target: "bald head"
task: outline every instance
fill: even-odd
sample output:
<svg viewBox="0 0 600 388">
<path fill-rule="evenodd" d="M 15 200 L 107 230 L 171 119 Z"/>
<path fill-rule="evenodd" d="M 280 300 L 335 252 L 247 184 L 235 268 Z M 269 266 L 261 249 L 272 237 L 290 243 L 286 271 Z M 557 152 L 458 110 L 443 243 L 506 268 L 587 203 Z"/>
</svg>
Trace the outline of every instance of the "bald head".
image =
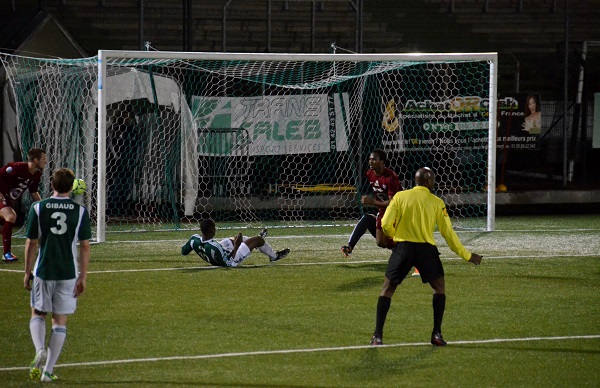
<svg viewBox="0 0 600 388">
<path fill-rule="evenodd" d="M 417 185 L 427 187 L 431 191 L 433 190 L 435 181 L 435 174 L 429 167 L 423 167 L 418 169 L 415 175 L 415 180 Z"/>
</svg>

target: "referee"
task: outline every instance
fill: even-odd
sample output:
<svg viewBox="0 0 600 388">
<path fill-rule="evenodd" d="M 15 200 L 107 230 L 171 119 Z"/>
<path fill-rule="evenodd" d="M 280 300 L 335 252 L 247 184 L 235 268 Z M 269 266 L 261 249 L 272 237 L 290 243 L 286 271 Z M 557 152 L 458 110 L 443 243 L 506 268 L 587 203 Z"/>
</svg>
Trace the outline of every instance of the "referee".
<svg viewBox="0 0 600 388">
<path fill-rule="evenodd" d="M 436 225 L 451 249 L 466 261 L 479 265 L 483 258 L 478 254 L 469 252 L 462 244 L 453 229 L 443 201 L 431 193 L 434 187 L 435 175 L 431 169 L 424 167 L 418 170 L 415 176 L 416 186 L 412 189 L 399 192 L 393 197 L 382 219 L 382 228 L 385 235 L 392 238 L 396 243 L 389 260 L 382 290 L 378 299 L 375 330 L 371 340 L 371 345 L 382 345 L 383 329 L 392 298 L 397 287 L 405 278 L 414 265 L 420 273 L 423 283 L 429 283 L 433 290 L 433 300 L 434 322 L 431 343 L 436 346 L 446 346 L 446 341 L 442 338 L 441 327 L 445 306 L 445 288 L 444 271 L 433 234 Z"/>
</svg>

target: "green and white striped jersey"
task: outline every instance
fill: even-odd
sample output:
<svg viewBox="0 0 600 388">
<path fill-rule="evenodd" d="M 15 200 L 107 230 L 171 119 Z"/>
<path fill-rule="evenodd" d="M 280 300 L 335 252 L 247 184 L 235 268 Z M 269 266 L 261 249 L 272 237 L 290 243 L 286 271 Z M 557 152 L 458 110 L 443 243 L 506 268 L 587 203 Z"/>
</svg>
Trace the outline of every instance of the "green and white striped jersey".
<svg viewBox="0 0 600 388">
<path fill-rule="evenodd" d="M 88 211 L 85 207 L 66 197 L 50 197 L 34 204 L 30 209 L 29 222 L 26 234 L 26 238 L 39 240 L 39 252 L 33 270 L 34 275 L 44 280 L 66 280 L 76 278 L 78 273 L 78 256 L 77 241 L 82 240 L 89 240 L 91 236 L 91 229 Z"/>
<path fill-rule="evenodd" d="M 204 241 L 200 235 L 195 234 L 190 237 L 187 243 L 182 246 L 181 253 L 185 255 L 189 254 L 192 250 L 198 254 L 201 258 L 212 265 L 227 267 L 229 266 L 228 262 L 230 257 L 230 252 L 224 249 L 220 243 L 212 239 Z"/>
</svg>

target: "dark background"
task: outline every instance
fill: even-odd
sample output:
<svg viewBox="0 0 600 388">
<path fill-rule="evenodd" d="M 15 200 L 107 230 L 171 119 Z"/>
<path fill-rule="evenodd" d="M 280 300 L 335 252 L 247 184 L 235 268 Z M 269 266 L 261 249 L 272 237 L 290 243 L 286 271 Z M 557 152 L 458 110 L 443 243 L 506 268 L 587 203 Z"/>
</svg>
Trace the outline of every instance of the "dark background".
<svg viewBox="0 0 600 388">
<path fill-rule="evenodd" d="M 423 52 L 497 52 L 499 56 L 498 93 L 537 93 L 542 99 L 543 127 L 538 150 L 509 150 L 501 156 L 504 163 L 499 181 L 506 183 L 510 190 L 536 190 L 587 189 L 600 187 L 600 149 L 592 149 L 593 94 L 600 90 L 600 0 L 364 0 L 344 1 L 190 0 L 12 0 L 0 2 L 0 51 L 35 57 L 40 54 L 19 52 L 18 48 L 49 14 L 80 48 L 81 55 L 94 56 L 99 49 L 182 51 L 277 52 L 319 53 L 336 52 L 388 53 Z M 565 96 L 568 109 L 565 133 L 564 114 Z M 573 166 L 572 175 L 564 173 L 569 162 Z"/>
</svg>

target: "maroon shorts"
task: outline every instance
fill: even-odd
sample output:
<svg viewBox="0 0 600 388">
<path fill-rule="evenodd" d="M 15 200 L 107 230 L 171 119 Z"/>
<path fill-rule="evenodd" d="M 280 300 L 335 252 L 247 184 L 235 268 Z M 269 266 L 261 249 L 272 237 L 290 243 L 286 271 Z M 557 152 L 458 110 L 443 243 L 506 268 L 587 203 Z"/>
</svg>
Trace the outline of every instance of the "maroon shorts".
<svg viewBox="0 0 600 388">
<path fill-rule="evenodd" d="M 0 200 L 0 210 L 1 210 L 6 207 L 9 207 L 14 209 L 14 205 L 12 201 L 7 199 L 6 200 L 6 196 L 3 200 Z"/>
<path fill-rule="evenodd" d="M 382 230 L 382 228 L 381 221 L 385 212 L 385 209 L 382 210 L 380 209 L 377 215 L 376 220 L 376 229 L 378 230 Z M 386 247 L 387 249 L 391 249 L 397 244 L 390 238 L 388 238 Z"/>
<path fill-rule="evenodd" d="M 385 213 L 385 209 L 379 209 L 379 210 L 376 217 L 376 229 L 382 230 L 382 226 L 381 224 L 383 216 Z"/>
</svg>

